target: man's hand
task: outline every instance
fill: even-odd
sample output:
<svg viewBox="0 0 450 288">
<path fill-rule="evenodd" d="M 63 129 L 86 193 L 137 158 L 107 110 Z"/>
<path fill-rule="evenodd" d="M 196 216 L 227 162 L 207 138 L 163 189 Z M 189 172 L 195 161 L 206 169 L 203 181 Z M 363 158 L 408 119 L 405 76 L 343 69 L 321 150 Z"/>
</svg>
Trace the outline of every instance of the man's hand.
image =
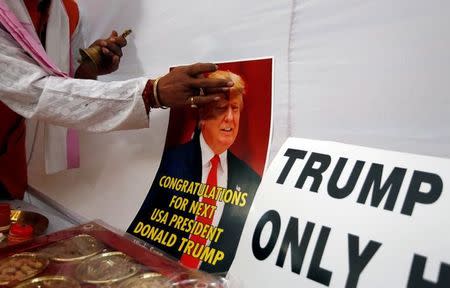
<svg viewBox="0 0 450 288">
<path fill-rule="evenodd" d="M 204 78 L 202 74 L 217 71 L 217 65 L 210 63 L 198 63 L 192 65 L 176 67 L 158 81 L 157 89 L 159 101 L 161 105 L 171 107 L 187 105 L 194 105 L 201 106 L 218 100 L 226 94 L 233 85 L 232 80 L 220 79 L 212 79 Z M 213 94 L 201 95 L 200 88 L 205 89 L 205 88 L 210 89 L 216 93 Z"/>
<path fill-rule="evenodd" d="M 112 31 L 111 35 L 106 39 L 98 39 L 88 47 L 98 46 L 100 51 L 101 61 L 96 65 L 90 61 L 85 61 L 81 62 L 79 67 L 76 73 L 76 78 L 92 79 L 96 79 L 97 76 L 100 75 L 110 74 L 118 69 L 120 62 L 120 58 L 123 56 L 122 49 L 128 43 L 124 37 L 118 35 L 117 31 Z"/>
</svg>

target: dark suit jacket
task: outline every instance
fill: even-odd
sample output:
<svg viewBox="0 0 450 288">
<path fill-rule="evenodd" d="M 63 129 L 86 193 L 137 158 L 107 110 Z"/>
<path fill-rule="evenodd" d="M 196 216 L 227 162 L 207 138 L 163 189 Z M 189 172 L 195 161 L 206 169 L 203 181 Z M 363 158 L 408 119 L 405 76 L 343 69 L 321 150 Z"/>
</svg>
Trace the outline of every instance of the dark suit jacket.
<svg viewBox="0 0 450 288">
<path fill-rule="evenodd" d="M 149 218 L 150 215 L 155 208 L 160 208 L 166 211 L 191 219 L 195 219 L 195 216 L 190 213 L 169 208 L 169 202 L 173 195 L 177 195 L 191 200 L 198 201 L 200 197 L 190 194 L 161 188 L 158 183 L 160 178 L 165 175 L 197 182 L 201 182 L 202 174 L 201 154 L 200 147 L 198 133 L 194 139 L 187 143 L 165 151 L 155 179 L 151 188 L 139 212 L 128 229 L 128 232 L 138 237 L 140 236 L 133 234 L 133 229 L 139 221 L 158 227 L 166 231 L 179 235 L 177 242 L 174 246 L 170 248 L 157 243 L 149 242 L 152 244 L 180 260 L 182 253 L 178 249 L 182 237 L 189 238 L 189 233 L 173 229 L 167 225 L 152 223 Z M 225 253 L 225 258 L 214 266 L 207 263 L 203 262 L 200 269 L 204 271 L 218 273 L 227 272 L 234 258 L 236 251 L 242 232 L 244 224 L 258 186 L 261 180 L 260 176 L 256 173 L 244 162 L 228 151 L 227 157 L 228 163 L 228 183 L 226 188 L 236 190 L 239 186 L 241 191 L 248 193 L 247 204 L 243 207 L 238 206 L 226 203 L 224 207 L 223 213 L 218 227 L 225 229 L 217 243 L 212 241 L 209 247 L 219 249 Z M 149 241 L 148 239 L 140 237 L 144 240 Z"/>
</svg>

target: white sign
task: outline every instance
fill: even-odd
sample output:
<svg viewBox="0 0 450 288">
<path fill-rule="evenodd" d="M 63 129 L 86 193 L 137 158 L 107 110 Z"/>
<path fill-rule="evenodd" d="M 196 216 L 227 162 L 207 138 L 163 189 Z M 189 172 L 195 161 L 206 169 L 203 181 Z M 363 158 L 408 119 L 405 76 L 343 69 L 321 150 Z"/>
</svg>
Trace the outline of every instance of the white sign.
<svg viewBox="0 0 450 288">
<path fill-rule="evenodd" d="M 381 150 L 330 142 L 291 138 L 286 141 L 263 178 L 252 207 L 230 274 L 241 281 L 244 287 L 450 287 L 450 160 Z"/>
</svg>

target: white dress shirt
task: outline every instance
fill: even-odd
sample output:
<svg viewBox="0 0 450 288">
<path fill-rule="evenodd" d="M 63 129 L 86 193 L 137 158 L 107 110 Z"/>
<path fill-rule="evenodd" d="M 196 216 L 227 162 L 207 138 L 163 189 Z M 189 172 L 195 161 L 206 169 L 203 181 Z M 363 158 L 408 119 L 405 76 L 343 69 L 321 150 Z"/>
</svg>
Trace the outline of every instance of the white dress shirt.
<svg viewBox="0 0 450 288">
<path fill-rule="evenodd" d="M 204 139 L 203 135 L 200 133 L 200 144 L 202 159 L 202 183 L 206 183 L 209 172 L 211 168 L 210 160 L 215 155 Z M 217 186 L 225 188 L 227 187 L 228 172 L 227 159 L 227 151 L 226 151 L 219 155 L 220 161 L 217 171 Z M 219 224 L 223 211 L 224 207 L 224 203 L 220 201 L 216 202 L 217 209 L 216 209 L 212 223 L 213 226 L 217 226 Z M 208 246 L 210 241 L 208 239 Z"/>
</svg>

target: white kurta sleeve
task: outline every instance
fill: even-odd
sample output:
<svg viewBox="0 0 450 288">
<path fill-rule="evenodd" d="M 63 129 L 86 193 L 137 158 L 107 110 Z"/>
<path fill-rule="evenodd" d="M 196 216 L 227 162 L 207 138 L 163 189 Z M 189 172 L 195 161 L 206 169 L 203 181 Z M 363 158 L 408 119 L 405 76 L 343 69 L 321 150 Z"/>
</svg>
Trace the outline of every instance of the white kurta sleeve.
<svg viewBox="0 0 450 288">
<path fill-rule="evenodd" d="M 27 118 L 42 120 L 55 125 L 80 129 L 95 132 L 148 127 L 148 118 L 141 95 L 148 79 L 142 78 L 131 79 L 126 81 L 103 82 L 99 81 L 56 77 L 49 75 L 29 57 L 7 32 L 0 28 L 0 100 L 17 113 Z"/>
</svg>

